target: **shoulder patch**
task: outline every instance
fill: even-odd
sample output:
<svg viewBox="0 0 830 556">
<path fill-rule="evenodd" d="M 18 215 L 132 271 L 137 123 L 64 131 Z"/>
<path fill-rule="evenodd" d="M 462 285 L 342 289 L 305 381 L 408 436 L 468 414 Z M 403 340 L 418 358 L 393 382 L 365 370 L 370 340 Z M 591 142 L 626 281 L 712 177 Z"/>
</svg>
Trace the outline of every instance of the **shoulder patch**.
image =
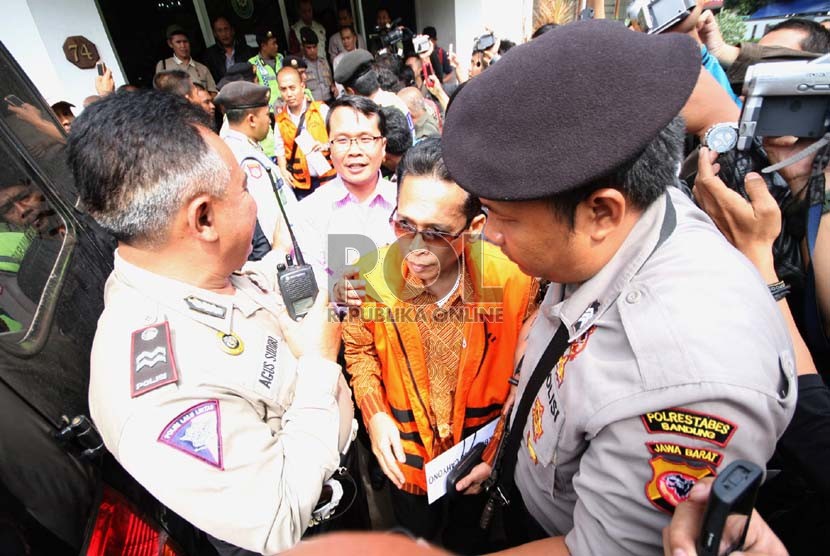
<svg viewBox="0 0 830 556">
<path fill-rule="evenodd" d="M 672 461 L 663 456 L 657 456 L 649 460 L 652 471 L 652 478 L 645 486 L 645 493 L 650 503 L 664 512 L 673 513 L 675 507 L 681 502 L 687 499 L 693 487 L 697 481 L 705 477 L 715 475 L 714 469 L 706 465 L 697 465 L 684 462 Z"/>
<path fill-rule="evenodd" d="M 651 412 L 641 415 L 641 419 L 647 431 L 651 434 L 675 434 L 708 441 L 722 447 L 726 446 L 737 429 L 736 425 L 718 416 L 700 413 L 682 408 L 667 408 L 667 409 Z"/>
<path fill-rule="evenodd" d="M 221 434 L 221 423 L 218 400 L 209 400 L 191 407 L 176 417 L 166 425 L 159 436 L 158 441 L 203 461 L 213 466 L 223 470 L 223 460 Z"/>
<path fill-rule="evenodd" d="M 131 348 L 131 397 L 134 398 L 158 388 L 178 381 L 178 375 L 171 343 L 169 325 L 166 321 L 133 332 Z"/>
<path fill-rule="evenodd" d="M 721 453 L 707 448 L 694 448 L 672 443 L 650 442 L 645 444 L 650 453 L 655 456 L 664 455 L 671 459 L 675 459 L 705 463 L 718 467 L 722 461 L 723 457 Z"/>
<path fill-rule="evenodd" d="M 252 178 L 257 179 L 261 178 L 263 174 L 262 165 L 259 163 L 255 163 L 249 162 L 246 164 L 247 172 Z"/>
</svg>

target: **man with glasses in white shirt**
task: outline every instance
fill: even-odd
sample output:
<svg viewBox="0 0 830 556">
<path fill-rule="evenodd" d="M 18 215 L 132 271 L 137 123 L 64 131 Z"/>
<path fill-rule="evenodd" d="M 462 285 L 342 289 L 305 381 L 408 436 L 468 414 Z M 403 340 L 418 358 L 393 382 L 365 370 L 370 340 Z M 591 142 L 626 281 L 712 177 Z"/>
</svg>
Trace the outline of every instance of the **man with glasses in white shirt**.
<svg viewBox="0 0 830 556">
<path fill-rule="evenodd" d="M 394 241 L 395 236 L 389 225 L 389 219 L 396 204 L 397 196 L 396 186 L 381 177 L 380 167 L 385 155 L 386 137 L 386 120 L 378 105 L 367 97 L 345 96 L 336 100 L 331 106 L 327 120 L 331 162 L 338 175 L 305 198 L 298 205 L 297 235 L 306 259 L 314 268 L 321 289 L 333 290 L 330 286 L 357 257 Z"/>
</svg>

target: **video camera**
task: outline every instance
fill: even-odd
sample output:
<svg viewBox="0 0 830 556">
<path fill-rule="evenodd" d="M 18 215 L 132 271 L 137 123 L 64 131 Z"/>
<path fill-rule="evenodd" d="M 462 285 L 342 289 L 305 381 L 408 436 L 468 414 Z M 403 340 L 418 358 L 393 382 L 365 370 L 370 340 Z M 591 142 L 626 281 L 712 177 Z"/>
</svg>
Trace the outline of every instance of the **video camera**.
<svg viewBox="0 0 830 556">
<path fill-rule="evenodd" d="M 756 64 L 748 68 L 744 82 L 743 92 L 745 100 L 739 123 L 737 148 L 741 151 L 749 149 L 754 138 L 769 136 L 792 136 L 819 139 L 830 131 L 830 53 L 817 59 L 791 62 L 776 62 Z"/>
<path fill-rule="evenodd" d="M 650 34 L 660 33 L 675 25 L 690 15 L 696 6 L 696 0 L 641 0 L 631 4 L 628 11 L 629 19 L 637 25 L 640 31 Z"/>
<path fill-rule="evenodd" d="M 390 23 L 384 26 L 376 26 L 375 30 L 384 48 L 392 48 L 397 44 L 412 39 L 414 33 L 409 29 L 401 25 L 402 18 L 397 18 Z"/>
</svg>

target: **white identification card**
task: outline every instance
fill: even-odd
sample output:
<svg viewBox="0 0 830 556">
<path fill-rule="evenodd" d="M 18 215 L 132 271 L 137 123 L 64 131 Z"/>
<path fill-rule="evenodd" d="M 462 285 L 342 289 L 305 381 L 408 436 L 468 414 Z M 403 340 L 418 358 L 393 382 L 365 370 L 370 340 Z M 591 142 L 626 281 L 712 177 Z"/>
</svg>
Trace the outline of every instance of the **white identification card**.
<svg viewBox="0 0 830 556">
<path fill-rule="evenodd" d="M 318 176 L 322 176 L 332 168 L 321 151 L 312 152 L 317 145 L 317 143 L 308 131 L 304 128 L 296 140 L 298 146 L 306 156 L 306 160 L 310 171 Z"/>
<path fill-rule="evenodd" d="M 463 456 L 469 452 L 474 446 L 480 443 L 488 444 L 494 433 L 499 417 L 498 417 L 477 431 L 434 459 L 425 464 L 425 469 L 427 488 L 428 503 L 431 504 L 446 494 L 447 488 L 447 476 L 457 465 Z"/>
</svg>

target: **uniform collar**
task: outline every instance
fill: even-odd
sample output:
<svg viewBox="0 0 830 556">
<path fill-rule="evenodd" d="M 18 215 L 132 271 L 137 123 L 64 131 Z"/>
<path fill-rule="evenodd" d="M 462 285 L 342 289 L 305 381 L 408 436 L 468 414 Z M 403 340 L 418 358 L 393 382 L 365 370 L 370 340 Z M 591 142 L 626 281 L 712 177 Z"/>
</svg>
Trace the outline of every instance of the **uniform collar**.
<svg viewBox="0 0 830 556">
<path fill-rule="evenodd" d="M 244 142 L 253 148 L 262 153 L 262 149 L 258 142 L 256 142 L 249 137 L 243 133 L 228 127 L 227 131 L 224 138 L 229 139 L 236 140 Z"/>
<path fill-rule="evenodd" d="M 542 304 L 543 315 L 552 320 L 559 319 L 568 329 L 571 340 L 583 334 L 611 306 L 653 253 L 668 237 L 673 231 L 676 225 L 676 211 L 668 193 L 664 193 L 661 197 L 645 210 L 614 256 L 594 277 L 579 285 L 552 284 Z"/>
<path fill-rule="evenodd" d="M 114 263 L 114 272 L 117 279 L 170 309 L 190 319 L 226 333 L 233 332 L 232 320 L 234 307 L 247 318 L 263 307 L 261 297 L 264 292 L 256 287 L 247 277 L 235 275 L 230 276 L 236 291 L 231 295 L 222 295 L 143 269 L 124 260 L 116 249 Z"/>
<path fill-rule="evenodd" d="M 176 64 L 180 65 L 195 66 L 194 60 L 192 58 L 186 63 L 180 59 L 175 55 L 173 55 L 173 58 L 176 63 Z"/>
</svg>

